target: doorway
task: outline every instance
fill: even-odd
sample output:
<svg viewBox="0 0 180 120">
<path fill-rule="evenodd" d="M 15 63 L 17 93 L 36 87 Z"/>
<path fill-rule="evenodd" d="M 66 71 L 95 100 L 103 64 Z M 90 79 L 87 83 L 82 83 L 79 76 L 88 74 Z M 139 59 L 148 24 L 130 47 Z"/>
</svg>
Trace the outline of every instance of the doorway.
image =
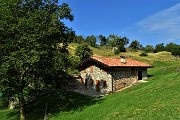
<svg viewBox="0 0 180 120">
<path fill-rule="evenodd" d="M 138 71 L 138 80 L 142 80 L 142 71 Z"/>
</svg>

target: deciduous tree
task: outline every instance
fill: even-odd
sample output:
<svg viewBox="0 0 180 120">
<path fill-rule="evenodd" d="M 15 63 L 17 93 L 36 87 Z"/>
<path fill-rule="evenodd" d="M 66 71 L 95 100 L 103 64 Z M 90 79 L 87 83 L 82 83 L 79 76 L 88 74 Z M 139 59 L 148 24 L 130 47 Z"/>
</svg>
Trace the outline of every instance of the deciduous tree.
<svg viewBox="0 0 180 120">
<path fill-rule="evenodd" d="M 93 35 L 89 36 L 87 36 L 86 41 L 90 46 L 95 47 L 96 45 L 96 37 Z"/>
<path fill-rule="evenodd" d="M 164 43 L 159 43 L 161 44 L 157 44 L 155 47 L 154 52 L 156 53 L 162 51 L 164 51 L 165 50 Z"/>
<path fill-rule="evenodd" d="M 87 44 L 81 44 L 76 48 L 75 53 L 75 54 L 77 57 L 78 55 L 81 61 L 93 55 L 92 51 L 88 46 Z"/>
<path fill-rule="evenodd" d="M 145 50 L 145 52 L 149 53 L 150 52 L 154 52 L 154 47 L 151 45 L 146 45 Z"/>
<path fill-rule="evenodd" d="M 73 20 L 73 15 L 71 14 L 71 10 L 67 4 L 58 5 L 58 0 L 0 0 L 0 50 L 1 54 L 0 59 L 0 77 L 1 91 L 10 91 L 13 95 L 17 95 L 19 100 L 20 114 L 20 119 L 25 120 L 25 102 L 24 97 L 30 89 L 34 89 L 32 85 L 37 83 L 37 81 L 45 82 L 50 77 L 54 77 L 58 70 L 59 71 L 64 72 L 66 69 L 68 56 L 68 52 L 66 49 L 68 44 L 71 40 L 73 34 L 72 30 L 65 26 L 61 19 Z"/>
<path fill-rule="evenodd" d="M 137 51 L 135 50 L 140 50 L 140 49 L 142 46 L 138 40 L 133 40 L 130 45 L 129 47 L 134 50 Z"/>
<path fill-rule="evenodd" d="M 108 41 L 108 40 L 105 36 L 101 35 L 98 36 L 100 40 L 100 46 L 102 46 L 107 45 Z"/>
<path fill-rule="evenodd" d="M 108 44 L 112 47 L 117 47 L 118 48 L 120 52 L 125 52 L 126 50 L 125 51 L 125 46 L 129 43 L 129 39 L 126 37 L 120 38 L 122 37 L 117 35 L 111 34 L 110 34 L 108 38 Z"/>
</svg>

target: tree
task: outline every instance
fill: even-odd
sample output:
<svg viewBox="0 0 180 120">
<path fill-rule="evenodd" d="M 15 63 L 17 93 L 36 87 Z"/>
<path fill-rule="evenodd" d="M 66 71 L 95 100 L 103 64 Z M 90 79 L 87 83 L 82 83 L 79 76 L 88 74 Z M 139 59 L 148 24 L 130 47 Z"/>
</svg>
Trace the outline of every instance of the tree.
<svg viewBox="0 0 180 120">
<path fill-rule="evenodd" d="M 161 44 L 157 44 L 155 47 L 154 52 L 156 53 L 162 51 L 164 51 L 165 50 L 164 43 L 159 43 Z"/>
<path fill-rule="evenodd" d="M 89 36 L 87 36 L 86 41 L 90 46 L 95 47 L 96 45 L 96 37 L 93 35 Z"/>
<path fill-rule="evenodd" d="M 119 40 L 118 38 L 116 41 L 116 45 L 117 45 L 120 52 L 126 52 L 125 45 L 127 45 L 129 43 L 129 39 L 126 37 L 121 38 L 121 36 Z"/>
<path fill-rule="evenodd" d="M 72 41 L 72 37 L 74 34 L 71 29 L 65 26 L 61 19 L 73 20 L 73 15 L 71 14 L 71 10 L 67 4 L 58 5 L 58 0 L 10 0 L 1 0 L 0 3 L 0 48 L 1 52 L 0 61 L 0 83 L 2 87 L 0 89 L 6 93 L 7 91 L 12 93 L 13 96 L 17 96 L 19 100 L 20 116 L 21 120 L 26 120 L 25 111 L 25 102 L 24 97 L 28 92 L 36 86 L 38 86 L 37 81 L 41 81 L 42 83 L 46 83 L 51 78 L 55 77 L 59 70 L 61 73 L 66 70 L 68 58 L 68 54 L 67 47 L 68 43 Z"/>
<path fill-rule="evenodd" d="M 112 47 L 115 47 L 116 45 L 116 40 L 120 37 L 115 36 L 117 35 L 111 34 L 107 37 L 108 41 L 108 45 Z"/>
<path fill-rule="evenodd" d="M 100 40 L 100 46 L 102 46 L 107 45 L 108 41 L 105 36 L 101 35 L 98 36 Z"/>
<path fill-rule="evenodd" d="M 75 54 L 77 57 L 78 55 L 81 61 L 88 58 L 89 57 L 93 55 L 92 51 L 88 46 L 87 44 L 81 44 L 76 48 L 75 53 Z"/>
<path fill-rule="evenodd" d="M 172 50 L 176 45 L 177 44 L 171 43 L 170 43 L 166 45 L 165 48 L 166 51 L 171 52 Z"/>
<path fill-rule="evenodd" d="M 151 45 L 146 45 L 145 50 L 145 52 L 150 53 L 148 52 L 153 52 L 154 51 L 154 47 Z"/>
<path fill-rule="evenodd" d="M 73 40 L 74 43 L 81 43 L 85 42 L 84 38 L 82 37 L 84 36 L 78 35 L 80 36 L 75 36 Z"/>
<path fill-rule="evenodd" d="M 117 46 L 116 45 L 116 41 L 114 40 L 108 40 L 108 46 L 113 47 Z"/>
<path fill-rule="evenodd" d="M 165 46 L 165 50 L 172 53 L 172 55 L 180 55 L 180 45 L 174 43 L 170 43 Z"/>
<path fill-rule="evenodd" d="M 136 51 L 137 51 L 138 49 L 139 51 L 142 46 L 138 40 L 133 40 L 135 41 L 132 41 L 129 47 L 130 48 Z"/>
<path fill-rule="evenodd" d="M 118 48 L 120 52 L 125 52 L 125 44 L 126 46 L 129 42 L 129 39 L 126 37 L 120 38 L 122 37 L 117 35 L 111 34 L 110 34 L 108 38 L 108 44 L 112 47 L 117 47 Z"/>
</svg>

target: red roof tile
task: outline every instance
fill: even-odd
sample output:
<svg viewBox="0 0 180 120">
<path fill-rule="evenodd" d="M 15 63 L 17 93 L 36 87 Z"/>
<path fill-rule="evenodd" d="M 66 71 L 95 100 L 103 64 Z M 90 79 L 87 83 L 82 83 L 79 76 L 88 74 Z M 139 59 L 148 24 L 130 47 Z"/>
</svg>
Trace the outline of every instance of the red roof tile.
<svg viewBox="0 0 180 120">
<path fill-rule="evenodd" d="M 102 64 L 103 64 L 109 67 L 153 67 L 151 65 L 141 62 L 139 62 L 139 61 L 128 58 L 125 58 L 125 61 L 127 62 L 123 63 L 121 62 L 121 58 L 113 58 L 99 57 L 92 57 L 90 58 L 88 59 L 90 60 L 87 59 L 88 61 L 91 60 L 94 60 L 101 63 Z M 84 63 L 86 61 L 85 59 Z"/>
</svg>

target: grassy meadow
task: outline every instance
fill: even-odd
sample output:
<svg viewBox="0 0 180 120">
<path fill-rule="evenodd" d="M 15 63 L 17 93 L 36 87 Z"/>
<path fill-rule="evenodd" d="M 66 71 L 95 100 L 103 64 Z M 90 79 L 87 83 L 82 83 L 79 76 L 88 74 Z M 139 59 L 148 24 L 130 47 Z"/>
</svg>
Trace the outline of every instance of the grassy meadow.
<svg viewBox="0 0 180 120">
<path fill-rule="evenodd" d="M 172 57 L 170 52 L 150 53 L 145 57 L 141 57 L 138 55 L 142 52 L 128 52 L 122 54 L 129 55 L 133 58 L 151 64 L 155 67 L 148 70 L 149 77 L 145 83 L 138 83 L 129 88 L 122 91 L 118 92 L 99 98 L 94 98 L 68 91 L 60 90 L 55 91 L 47 95 L 40 98 L 34 103 L 30 105 L 26 106 L 27 118 L 30 120 L 35 120 L 44 119 L 46 106 L 47 104 L 47 111 L 48 115 L 47 118 L 51 120 L 159 120 L 176 120 L 180 119 L 180 63 L 180 58 Z M 14 120 L 18 119 L 18 110 L 0 110 L 0 120 Z M 99 55 L 109 57 L 117 57 L 120 55 L 112 55 L 112 50 L 104 48 L 100 49 L 96 48 L 92 48 L 94 55 Z M 73 53 L 76 46 L 76 44 L 71 44 L 69 47 L 71 53 Z"/>
</svg>

